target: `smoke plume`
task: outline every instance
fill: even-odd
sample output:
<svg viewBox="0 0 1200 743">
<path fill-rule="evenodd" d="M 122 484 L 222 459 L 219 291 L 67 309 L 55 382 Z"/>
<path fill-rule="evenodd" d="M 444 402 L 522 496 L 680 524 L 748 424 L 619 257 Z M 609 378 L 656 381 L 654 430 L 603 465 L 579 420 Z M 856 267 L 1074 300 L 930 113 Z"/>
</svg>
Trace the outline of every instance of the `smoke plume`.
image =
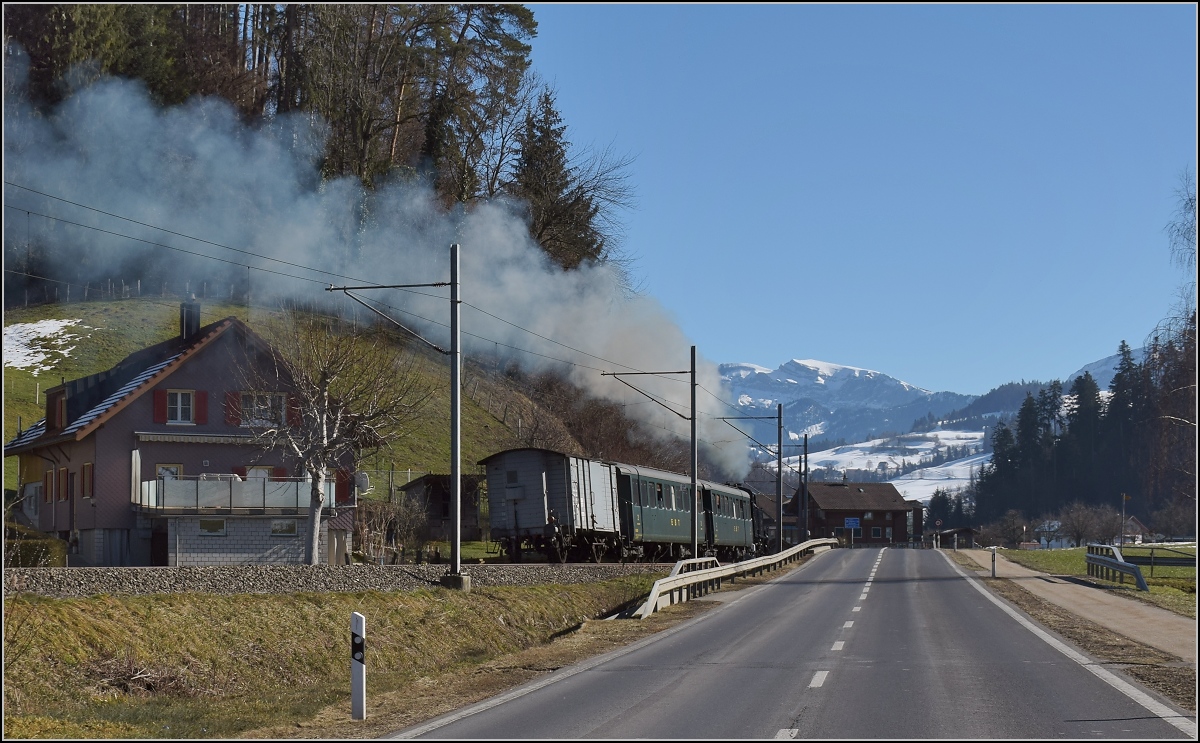
<svg viewBox="0 0 1200 743">
<path fill-rule="evenodd" d="M 449 281 L 449 245 L 460 243 L 463 345 L 467 354 L 506 354 L 527 370 L 566 369 L 571 381 L 599 399 L 640 403 L 645 399 L 598 371 L 687 370 L 692 345 L 662 306 L 651 297 L 623 293 L 617 274 L 603 263 L 565 272 L 550 262 L 530 237 L 515 205 L 495 201 L 447 214 L 426 184 L 398 180 L 367 191 L 356 179 L 322 180 L 319 171 L 324 125 L 303 115 L 280 116 L 257 128 L 241 123 L 232 107 L 218 99 L 196 99 L 175 108 L 159 108 L 136 81 L 105 78 L 71 94 L 52 113 L 38 113 L 24 102 L 22 55 L 9 53 L 5 67 L 5 257 L 10 267 L 26 243 L 51 245 L 63 260 L 52 277 L 79 284 L 121 277 L 123 268 L 136 265 L 142 273 L 225 283 L 247 281 L 255 305 L 286 299 L 319 303 L 330 299 L 329 285 L 409 284 Z M 717 398 L 730 399 L 714 363 L 698 359 L 700 439 L 724 444 L 706 445 L 705 454 L 729 476 L 741 476 L 748 467 L 748 447 L 715 417 L 731 413 Z M 412 291 L 361 292 L 396 309 L 395 316 L 433 341 L 449 347 L 447 287 Z M 687 375 L 629 377 L 630 382 L 689 414 Z M 650 403 L 627 407 L 663 436 L 689 437 L 689 423 Z"/>
</svg>

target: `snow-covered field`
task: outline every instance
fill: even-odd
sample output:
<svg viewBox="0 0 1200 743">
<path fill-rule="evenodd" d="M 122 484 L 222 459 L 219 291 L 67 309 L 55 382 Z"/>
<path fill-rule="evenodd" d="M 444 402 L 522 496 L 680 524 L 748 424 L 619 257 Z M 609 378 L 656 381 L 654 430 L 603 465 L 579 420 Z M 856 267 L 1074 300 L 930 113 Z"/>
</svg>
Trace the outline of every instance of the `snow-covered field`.
<svg viewBox="0 0 1200 743">
<path fill-rule="evenodd" d="M 48 370 L 53 367 L 53 361 L 58 357 L 69 356 L 75 347 L 70 343 L 81 336 L 68 332 L 69 328 L 79 325 L 81 329 L 88 327 L 80 325 L 81 319 L 49 319 L 31 323 L 16 323 L 3 328 L 3 344 L 4 366 L 19 369 L 30 369 L 35 376 L 40 372 Z"/>
<path fill-rule="evenodd" d="M 936 489 L 956 490 L 968 485 L 972 470 L 976 471 L 990 459 L 990 454 L 977 453 L 982 449 L 985 434 L 981 431 L 936 430 L 925 433 L 906 434 L 885 439 L 877 439 L 808 454 L 810 469 L 823 468 L 841 470 L 853 469 L 877 471 L 883 464 L 888 469 L 899 469 L 902 463 L 914 464 L 933 457 L 935 450 L 945 450 L 948 446 L 968 447 L 972 454 L 964 458 L 920 469 L 889 480 L 906 499 L 927 502 Z M 802 466 L 798 457 L 786 457 L 784 463 L 798 470 Z"/>
</svg>

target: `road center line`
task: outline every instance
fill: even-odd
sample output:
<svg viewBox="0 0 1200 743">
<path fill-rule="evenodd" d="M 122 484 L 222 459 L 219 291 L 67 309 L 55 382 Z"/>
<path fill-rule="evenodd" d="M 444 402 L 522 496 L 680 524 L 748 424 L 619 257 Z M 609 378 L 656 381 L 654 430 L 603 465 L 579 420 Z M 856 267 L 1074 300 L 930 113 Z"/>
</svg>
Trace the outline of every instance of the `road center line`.
<svg viewBox="0 0 1200 743">
<path fill-rule="evenodd" d="M 814 674 L 812 681 L 810 681 L 809 688 L 818 688 L 822 686 L 828 674 L 828 671 L 819 671 Z"/>
<path fill-rule="evenodd" d="M 841 651 L 844 647 L 844 641 L 835 641 L 831 649 L 833 651 Z"/>
</svg>

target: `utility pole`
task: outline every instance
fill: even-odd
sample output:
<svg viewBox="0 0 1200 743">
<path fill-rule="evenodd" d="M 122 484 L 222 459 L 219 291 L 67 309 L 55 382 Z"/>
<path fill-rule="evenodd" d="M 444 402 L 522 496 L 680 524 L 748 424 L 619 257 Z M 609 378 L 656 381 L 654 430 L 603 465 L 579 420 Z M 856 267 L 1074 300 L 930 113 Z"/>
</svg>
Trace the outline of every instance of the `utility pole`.
<svg viewBox="0 0 1200 743">
<path fill-rule="evenodd" d="M 691 370 L 675 371 L 631 372 L 601 372 L 601 376 L 612 376 L 617 380 L 683 419 L 691 421 L 691 485 L 693 495 L 692 531 L 692 557 L 698 557 L 698 521 L 699 517 L 698 466 L 696 391 L 696 348 L 693 344 L 691 348 Z M 691 414 L 690 419 L 625 381 L 620 377 L 634 375 L 652 375 L 683 374 L 690 372 L 691 388 Z"/>
<path fill-rule="evenodd" d="M 806 432 L 804 435 L 803 487 L 804 491 L 802 504 L 804 533 L 802 541 L 806 541 L 811 538 L 808 527 L 809 525 L 809 480 L 808 457 L 808 435 Z"/>
<path fill-rule="evenodd" d="M 450 254 L 451 264 L 451 475 L 450 491 L 451 501 L 451 519 L 454 525 L 454 530 L 451 545 L 451 560 L 450 581 L 456 583 L 465 582 L 465 586 L 455 585 L 469 590 L 469 578 L 461 575 L 461 360 L 461 335 L 460 318 L 461 310 L 459 266 L 459 243 L 451 244 Z"/>
<path fill-rule="evenodd" d="M 696 346 L 692 344 L 691 349 L 690 383 L 691 401 L 691 488 L 693 495 L 692 544 L 692 558 L 698 557 L 699 511 L 697 418 L 696 409 Z"/>
<path fill-rule="evenodd" d="M 376 289 L 396 289 L 446 286 L 447 282 L 399 285 L 329 286 L 325 291 L 341 291 L 347 296 L 400 328 L 440 353 L 451 357 L 451 516 L 455 527 L 451 543 L 451 559 L 450 572 L 442 576 L 441 583 L 447 587 L 470 591 L 470 578 L 461 572 L 461 369 L 461 336 L 460 317 L 461 311 L 459 265 L 459 243 L 450 245 L 451 279 L 451 350 L 447 351 L 352 294 L 351 290 Z"/>
<path fill-rule="evenodd" d="M 777 553 L 783 551 L 783 506 L 782 502 L 783 496 L 782 453 L 783 440 L 782 402 L 777 405 L 777 510 L 778 517 L 777 542 Z"/>
</svg>

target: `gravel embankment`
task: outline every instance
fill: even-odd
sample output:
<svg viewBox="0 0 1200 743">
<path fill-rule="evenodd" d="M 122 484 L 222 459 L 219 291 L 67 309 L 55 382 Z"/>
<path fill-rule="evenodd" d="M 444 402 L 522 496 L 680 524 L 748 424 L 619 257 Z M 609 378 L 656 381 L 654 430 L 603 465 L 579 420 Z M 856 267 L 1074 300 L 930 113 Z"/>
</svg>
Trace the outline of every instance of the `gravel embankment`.
<svg viewBox="0 0 1200 743">
<path fill-rule="evenodd" d="M 4 594 L 27 592 L 50 597 L 79 597 L 103 594 L 116 595 L 141 595 L 190 592 L 221 594 L 262 593 L 343 592 L 411 590 L 438 586 L 440 577 L 448 572 L 448 566 L 431 564 L 390 566 L 358 564 L 347 566 L 248 565 L 201 567 L 88 568 L 5 568 Z M 671 565 L 633 564 L 582 564 L 464 565 L 461 571 L 470 577 L 472 587 L 596 582 L 626 575 L 670 571 Z"/>
</svg>

